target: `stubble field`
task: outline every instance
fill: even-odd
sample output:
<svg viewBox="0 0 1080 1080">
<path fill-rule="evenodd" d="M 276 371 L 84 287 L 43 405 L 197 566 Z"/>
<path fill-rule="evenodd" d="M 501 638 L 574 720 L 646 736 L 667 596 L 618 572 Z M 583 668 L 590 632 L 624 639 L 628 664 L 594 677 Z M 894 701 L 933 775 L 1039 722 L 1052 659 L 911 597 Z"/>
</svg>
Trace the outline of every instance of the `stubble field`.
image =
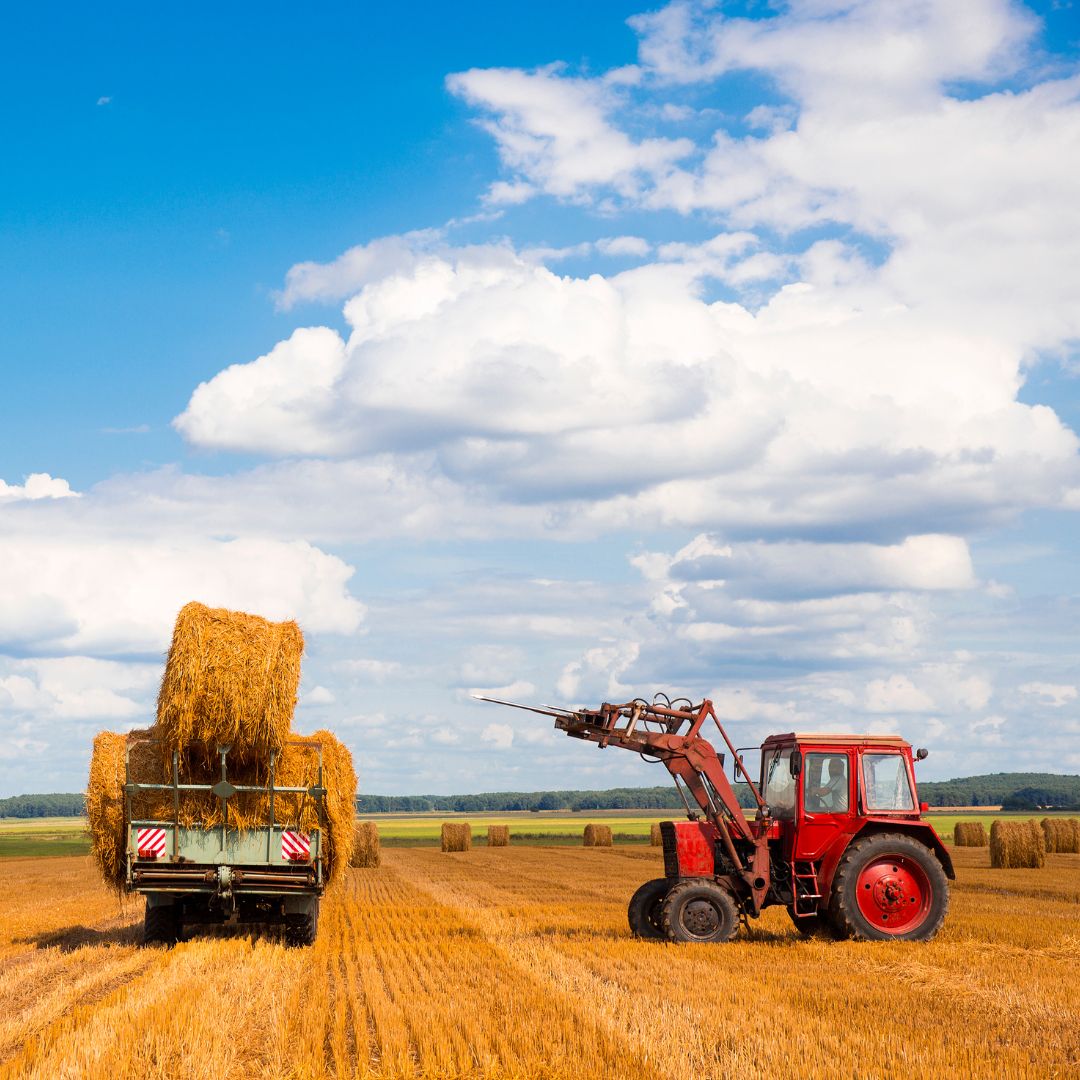
<svg viewBox="0 0 1080 1080">
<path fill-rule="evenodd" d="M 625 926 L 625 902 L 638 884 L 663 872 L 654 849 L 482 848 L 456 855 L 417 847 L 385 850 L 381 869 L 349 871 L 343 890 L 325 900 L 318 941 L 310 950 L 288 950 L 269 936 L 202 935 L 173 948 L 140 948 L 142 904 L 135 898 L 121 909 L 83 856 L 0 861 L 0 1075 L 14 1077 L 606 1077 L 701 1078 L 764 1072 L 777 1077 L 1068 1077 L 1080 1069 L 1080 856 L 1050 855 L 1045 870 L 990 870 L 985 849 L 956 851 L 959 874 L 945 931 L 930 945 L 836 943 L 798 938 L 782 910 L 772 910 L 733 944 L 691 947 L 636 941 Z"/>
</svg>

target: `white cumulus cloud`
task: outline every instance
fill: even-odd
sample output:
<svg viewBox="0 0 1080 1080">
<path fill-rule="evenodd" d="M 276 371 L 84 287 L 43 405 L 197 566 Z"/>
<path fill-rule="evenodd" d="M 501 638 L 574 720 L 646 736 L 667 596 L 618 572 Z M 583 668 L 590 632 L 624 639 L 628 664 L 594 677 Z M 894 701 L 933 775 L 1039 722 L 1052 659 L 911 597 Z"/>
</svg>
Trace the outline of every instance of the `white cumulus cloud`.
<svg viewBox="0 0 1080 1080">
<path fill-rule="evenodd" d="M 55 478 L 46 473 L 33 473 L 26 477 L 22 485 L 9 484 L 0 479 L 0 504 L 12 502 L 51 499 L 80 498 L 80 493 L 73 491 L 67 481 L 61 478 Z"/>
</svg>

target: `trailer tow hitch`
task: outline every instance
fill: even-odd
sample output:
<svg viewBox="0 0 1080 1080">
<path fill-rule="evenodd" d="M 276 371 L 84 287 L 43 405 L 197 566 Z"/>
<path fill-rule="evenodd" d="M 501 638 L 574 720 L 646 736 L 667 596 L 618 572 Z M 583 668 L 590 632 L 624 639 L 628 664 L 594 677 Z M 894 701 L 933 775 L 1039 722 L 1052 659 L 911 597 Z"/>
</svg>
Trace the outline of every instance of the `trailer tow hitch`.
<svg viewBox="0 0 1080 1080">
<path fill-rule="evenodd" d="M 227 917 L 235 913 L 236 907 L 235 896 L 233 892 L 233 869 L 227 865 L 220 865 L 217 870 L 217 891 L 216 898 L 218 906 Z"/>
</svg>

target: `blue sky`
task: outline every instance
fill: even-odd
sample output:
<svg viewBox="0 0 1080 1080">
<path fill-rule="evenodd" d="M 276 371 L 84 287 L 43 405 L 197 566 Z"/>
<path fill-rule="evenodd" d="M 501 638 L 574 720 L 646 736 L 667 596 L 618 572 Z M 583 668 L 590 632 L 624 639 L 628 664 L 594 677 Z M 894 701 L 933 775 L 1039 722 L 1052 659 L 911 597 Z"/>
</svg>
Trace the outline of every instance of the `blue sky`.
<svg viewBox="0 0 1080 1080">
<path fill-rule="evenodd" d="M 336 726 L 353 748 L 369 792 L 467 791 L 663 782 L 639 761 L 599 758 L 520 717 L 470 702 L 472 689 L 581 703 L 663 689 L 715 697 L 741 744 L 790 727 L 896 730 L 931 748 L 926 777 L 1018 768 L 1080 771 L 1076 636 L 1080 298 L 1074 276 L 1080 245 L 1074 178 L 1080 168 L 1080 16 L 1073 5 L 806 0 L 785 4 L 422 5 L 408 9 L 258 7 L 10 13 L 0 74 L 2 292 L 0 425 L 0 733 L 0 792 L 81 788 L 92 732 L 148 719 L 173 614 L 187 598 L 300 619 L 309 643 L 299 727 Z"/>
</svg>

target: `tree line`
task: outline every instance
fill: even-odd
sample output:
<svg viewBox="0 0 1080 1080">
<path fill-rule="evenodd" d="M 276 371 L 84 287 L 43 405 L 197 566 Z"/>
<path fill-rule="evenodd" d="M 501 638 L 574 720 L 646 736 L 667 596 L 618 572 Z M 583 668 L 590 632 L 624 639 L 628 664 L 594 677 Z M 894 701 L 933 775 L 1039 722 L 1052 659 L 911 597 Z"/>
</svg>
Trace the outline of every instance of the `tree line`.
<svg viewBox="0 0 1080 1080">
<path fill-rule="evenodd" d="M 467 795 L 418 795 L 402 796 L 358 794 L 357 809 L 360 814 L 443 812 L 469 813 L 531 811 L 582 811 L 616 809 L 679 810 L 684 806 L 673 784 L 654 787 L 524 792 L 495 792 Z M 1037 773 L 997 773 L 945 781 L 919 782 L 919 798 L 932 806 L 998 806 L 1014 810 L 1080 809 L 1080 776 Z M 85 810 L 83 793 L 53 793 L 16 796 L 0 799 L 0 817 L 19 818 L 82 816 Z M 742 783 L 735 790 L 743 807 L 754 805 L 748 790 Z"/>
</svg>

